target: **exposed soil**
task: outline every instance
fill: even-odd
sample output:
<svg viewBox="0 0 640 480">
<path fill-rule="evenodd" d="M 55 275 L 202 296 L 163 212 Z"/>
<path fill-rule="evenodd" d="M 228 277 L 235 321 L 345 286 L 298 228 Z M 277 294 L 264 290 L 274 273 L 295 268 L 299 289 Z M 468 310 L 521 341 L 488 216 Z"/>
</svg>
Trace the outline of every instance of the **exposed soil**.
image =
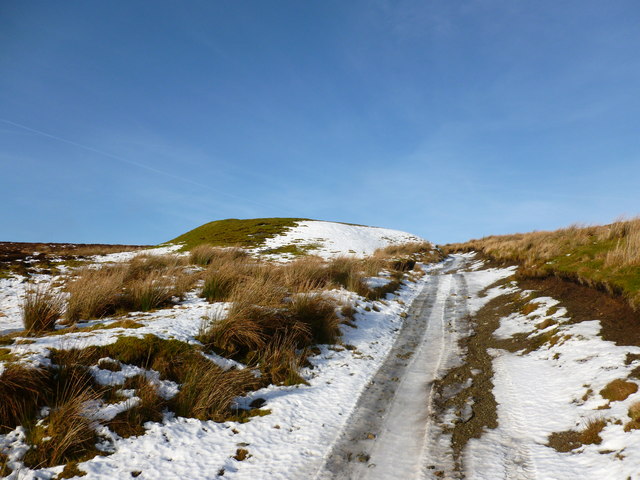
<svg viewBox="0 0 640 480">
<path fill-rule="evenodd" d="M 492 359 L 487 350 L 493 348 L 506 348 L 517 351 L 522 345 L 506 345 L 504 341 L 494 339 L 493 332 L 499 327 L 500 319 L 519 309 L 523 302 L 519 292 L 500 296 L 492 300 L 468 320 L 473 331 L 470 335 L 461 339 L 460 344 L 466 354 L 464 364 L 449 371 L 436 385 L 438 393 L 437 407 L 441 415 L 453 410 L 457 420 L 452 430 L 452 447 L 457 470 L 462 472 L 462 453 L 470 438 L 479 438 L 486 428 L 492 429 L 498 427 L 496 402 L 493 392 L 493 376 Z M 512 279 L 506 279 L 487 288 L 492 288 L 502 283 L 509 283 Z M 446 394 L 452 391 L 458 391 L 456 395 Z"/>
<path fill-rule="evenodd" d="M 543 295 L 552 297 L 560 301 L 562 306 L 566 308 L 573 322 L 578 322 L 596 319 L 600 320 L 602 326 L 601 335 L 603 339 L 613 342 L 621 346 L 640 346 L 640 312 L 634 311 L 622 297 L 614 297 L 598 290 L 554 277 L 549 277 L 542 279 L 519 279 L 518 283 L 521 288 L 535 291 Z"/>
</svg>

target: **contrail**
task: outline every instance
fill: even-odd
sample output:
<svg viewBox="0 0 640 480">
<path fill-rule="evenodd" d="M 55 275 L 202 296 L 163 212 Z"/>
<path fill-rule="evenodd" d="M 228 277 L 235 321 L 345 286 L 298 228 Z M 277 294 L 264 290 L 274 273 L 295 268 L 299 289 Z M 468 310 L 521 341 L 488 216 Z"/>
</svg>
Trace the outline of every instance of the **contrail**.
<svg viewBox="0 0 640 480">
<path fill-rule="evenodd" d="M 227 197 L 260 206 L 264 206 L 268 204 L 261 202 L 253 201 L 243 197 L 224 192 L 202 183 L 191 180 L 187 178 L 178 176 L 169 172 L 161 170 L 151 166 L 141 163 L 101 150 L 39 130 L 26 126 L 0 117 L 0 121 L 13 126 L 39 135 L 48 138 L 74 146 L 111 159 L 131 165 L 177 180 L 191 184 L 214 192 Z M 286 208 L 278 207 L 270 205 L 281 210 L 292 211 Z"/>
</svg>

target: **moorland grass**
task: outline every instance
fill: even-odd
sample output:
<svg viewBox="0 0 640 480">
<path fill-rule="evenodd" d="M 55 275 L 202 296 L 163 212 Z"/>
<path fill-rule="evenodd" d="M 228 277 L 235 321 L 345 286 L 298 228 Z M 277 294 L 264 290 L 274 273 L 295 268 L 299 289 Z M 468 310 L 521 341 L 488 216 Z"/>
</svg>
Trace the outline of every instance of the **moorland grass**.
<svg viewBox="0 0 640 480">
<path fill-rule="evenodd" d="M 519 274 L 523 277 L 541 278 L 553 275 L 605 290 L 611 293 L 623 295 L 632 307 L 638 308 L 640 304 L 640 218 L 629 220 L 620 220 L 608 225 L 600 226 L 573 226 L 553 231 L 542 231 L 520 234 L 487 237 L 459 244 L 453 244 L 443 247 L 447 251 L 480 251 L 499 261 L 516 262 L 522 265 Z"/>
<path fill-rule="evenodd" d="M 28 333 L 40 333 L 44 331 L 54 330 L 56 321 L 62 316 L 63 306 L 63 296 L 52 287 L 36 285 L 31 289 L 26 292 L 22 305 L 22 316 L 23 324 Z"/>
<path fill-rule="evenodd" d="M 162 256 L 149 255 L 136 257 L 128 263 L 113 266 L 109 265 L 98 268 L 84 268 L 77 271 L 67 284 L 69 296 L 65 317 L 66 323 L 74 323 L 80 320 L 101 318 L 118 313 L 133 311 L 147 311 L 171 304 L 173 297 L 183 298 L 187 291 L 191 289 L 197 279 L 195 274 L 189 271 L 182 265 L 183 261 L 178 257 L 166 255 Z"/>
</svg>

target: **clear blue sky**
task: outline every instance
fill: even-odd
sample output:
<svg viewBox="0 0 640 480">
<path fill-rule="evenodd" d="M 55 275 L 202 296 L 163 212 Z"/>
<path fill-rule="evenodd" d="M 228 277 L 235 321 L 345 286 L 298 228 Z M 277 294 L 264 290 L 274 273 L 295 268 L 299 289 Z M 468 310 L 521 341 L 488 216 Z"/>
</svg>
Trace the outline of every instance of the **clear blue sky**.
<svg viewBox="0 0 640 480">
<path fill-rule="evenodd" d="M 0 240 L 157 244 L 208 221 L 224 218 L 294 216 L 367 224 L 407 230 L 441 243 L 492 234 L 554 228 L 576 222 L 600 223 L 640 212 L 640 4 L 637 0 L 517 1 L 510 0 L 434 1 L 40 1 L 4 0 L 0 3 L 0 190 L 3 199 Z"/>
</svg>

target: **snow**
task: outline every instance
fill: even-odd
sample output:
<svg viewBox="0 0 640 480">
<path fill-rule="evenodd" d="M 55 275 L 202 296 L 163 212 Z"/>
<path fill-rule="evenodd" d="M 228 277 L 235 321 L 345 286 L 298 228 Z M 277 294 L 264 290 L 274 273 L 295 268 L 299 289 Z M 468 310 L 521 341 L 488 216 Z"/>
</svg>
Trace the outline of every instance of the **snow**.
<svg viewBox="0 0 640 480">
<path fill-rule="evenodd" d="M 424 239 L 409 233 L 385 228 L 351 225 L 339 223 L 319 221 L 299 221 L 296 226 L 291 228 L 282 235 L 267 239 L 259 251 L 268 250 L 290 245 L 296 245 L 300 247 L 315 246 L 308 252 L 326 258 L 348 255 L 362 257 L 372 254 L 376 249 L 409 242 L 423 242 Z"/>
<path fill-rule="evenodd" d="M 577 479 L 640 479 L 640 452 L 636 447 L 640 438 L 640 431 L 624 432 L 624 426 L 630 419 L 627 414 L 630 405 L 640 400 L 640 393 L 631 394 L 626 400 L 610 403 L 598 393 L 613 379 L 626 379 L 639 362 L 635 361 L 626 366 L 627 353 L 640 354 L 640 347 L 618 346 L 600 337 L 600 322 L 595 320 L 572 323 L 563 307 L 550 315 L 546 315 L 547 309 L 559 303 L 551 297 L 539 297 L 531 300 L 540 306 L 528 315 L 515 313 L 502 319 L 500 327 L 495 333 L 498 338 L 508 338 L 515 334 L 536 334 L 553 331 L 560 339 L 555 345 L 547 344 L 529 353 L 493 350 L 494 394 L 498 403 L 498 428 L 485 431 L 481 438 L 470 441 L 465 452 L 464 461 L 469 479 Z M 602 444 L 584 445 L 571 452 L 561 453 L 547 446 L 549 435 L 555 432 L 584 429 L 589 420 L 605 419 L 607 424 L 601 434 Z M 558 324 L 540 331 L 535 327 L 545 318 L 552 318 Z"/>
<path fill-rule="evenodd" d="M 118 263 L 128 261 L 139 255 L 155 255 L 178 254 L 177 252 L 183 245 L 168 245 L 160 247 L 144 249 L 128 252 L 121 252 L 89 257 L 92 262 L 97 263 L 112 263 L 110 262 Z M 187 255 L 185 252 L 183 255 Z"/>
<path fill-rule="evenodd" d="M 313 478 L 322 467 L 338 437 L 348 425 L 360 396 L 389 354 L 412 301 L 440 275 L 449 278 L 435 293 L 434 323 L 443 337 L 441 350 L 427 348 L 415 358 L 433 366 L 434 377 L 462 360 L 457 341 L 465 332 L 457 330 L 456 317 L 444 318 L 444 304 L 459 295 L 457 315 L 473 314 L 499 295 L 517 292 L 524 297 L 532 294 L 507 281 L 516 268 L 487 268 L 470 253 L 454 256 L 465 261 L 465 269 L 457 271 L 456 260 L 423 267 L 426 273 L 383 301 L 371 302 L 343 289 L 329 293 L 356 307 L 355 328 L 343 326 L 342 346 L 320 346 L 320 354 L 310 357 L 311 367 L 300 372 L 309 384 L 286 387 L 269 386 L 237 400 L 242 407 L 261 397 L 270 413 L 243 423 L 202 421 L 175 417 L 169 412 L 160 423 L 147 423 L 145 435 L 124 439 L 110 433 L 102 446 L 113 454 L 95 457 L 78 465 L 90 479 L 131 478 L 132 472 L 141 472 L 138 478 L 216 478 L 224 469 L 224 478 L 240 480 Z M 640 479 L 640 430 L 624 431 L 630 405 L 640 401 L 640 391 L 621 401 L 609 402 L 598 393 L 612 380 L 629 378 L 630 372 L 640 366 L 640 360 L 626 361 L 628 353 L 640 355 L 640 347 L 620 346 L 600 338 L 601 323 L 595 318 L 575 324 L 555 298 L 538 296 L 530 301 L 536 305 L 530 313 L 515 312 L 501 319 L 495 337 L 504 340 L 517 335 L 553 334 L 559 339 L 530 352 L 491 349 L 498 426 L 469 441 L 463 455 L 464 474 L 470 479 Z M 204 320 L 224 317 L 229 305 L 225 303 L 210 304 L 192 292 L 177 306 L 148 313 L 132 312 L 127 317 L 143 325 L 140 329 L 114 328 L 41 337 L 6 347 L 28 364 L 46 363 L 48 350 L 110 344 L 123 335 L 142 337 L 147 334 L 194 343 Z M 418 237 L 392 230 L 310 221 L 301 223 L 281 237 L 268 240 L 265 249 L 291 244 L 322 244 L 315 252 L 326 258 L 346 253 L 361 256 L 387 245 L 407 241 L 422 241 Z M 28 285 L 20 276 L 0 280 L 0 335 L 21 329 L 20 304 Z M 17 469 L 8 479 L 47 479 L 62 471 L 62 466 L 35 470 L 19 466 L 26 447 L 23 427 L 0 436 L 0 449 Z M 600 445 L 584 445 L 569 453 L 560 453 L 547 445 L 550 433 L 582 429 L 593 418 L 607 421 Z M 163 397 L 170 398 L 179 390 L 174 382 L 160 380 L 158 373 L 125 364 L 118 373 L 92 366 L 94 377 L 104 385 L 120 384 L 126 378 L 142 373 L 157 386 Z M 421 373 L 417 369 L 401 382 L 407 393 L 391 411 L 390 425 L 395 417 L 408 432 L 417 429 L 406 409 L 419 409 Z M 411 455 L 392 455 L 381 441 L 376 461 L 388 479 L 403 471 Z M 131 389 L 124 401 L 92 410 L 92 418 L 110 419 L 138 400 Z M 446 433 L 430 430 L 423 435 L 426 443 L 416 458 L 442 458 L 447 445 L 427 441 L 430 434 L 446 440 Z M 176 248 L 160 249 L 114 254 L 93 258 L 96 263 L 124 261 L 142 253 L 168 253 Z M 223 368 L 245 368 L 241 364 L 212 353 L 206 356 Z M 238 448 L 247 448 L 250 456 L 242 462 L 232 458 Z M 60 278 L 36 274 L 32 282 L 55 282 Z M 389 280 L 383 276 L 366 280 L 373 286 L 382 286 Z M 78 325 L 83 326 L 115 322 L 115 317 Z M 452 280 L 456 273 L 464 280 L 459 286 Z M 552 323 L 542 330 L 541 321 L 552 319 Z M 421 447 L 405 443 L 403 448 Z"/>
<path fill-rule="evenodd" d="M 132 472 L 142 472 L 138 478 L 213 478 L 224 468 L 224 479 L 281 479 L 300 478 L 320 467 L 331 444 L 344 427 L 360 395 L 387 355 L 403 322 L 402 314 L 429 280 L 429 274 L 403 284 L 397 295 L 388 295 L 386 300 L 371 302 L 345 290 L 335 290 L 328 293 L 357 308 L 353 323 L 358 327 L 342 326 L 342 346 L 320 346 L 321 354 L 308 358 L 314 368 L 306 368 L 300 373 L 310 384 L 287 387 L 270 386 L 238 399 L 239 405 L 247 405 L 257 398 L 267 400 L 263 408 L 271 410 L 269 415 L 253 418 L 248 423 L 203 421 L 175 417 L 169 412 L 162 423 L 147 423 L 145 435 L 123 439 L 103 428 L 102 432 L 108 435 L 102 447 L 113 454 L 92 458 L 78 466 L 87 473 L 86 479 L 130 478 Z M 66 349 L 114 343 L 122 335 L 141 337 L 148 334 L 195 343 L 203 321 L 209 318 L 223 318 L 228 308 L 226 303 L 210 304 L 192 292 L 176 307 L 151 312 L 132 312 L 126 317 L 144 325 L 140 328 L 114 328 L 30 338 L 28 342 L 8 346 L 22 361 L 33 364 L 47 364 L 48 349 Z M 334 232 L 341 237 L 327 243 L 329 250 L 346 245 L 361 254 L 403 239 L 415 240 L 419 238 L 390 230 L 376 228 L 374 234 L 361 227 L 314 230 L 313 236 Z M 62 466 L 32 470 L 25 467 L 19 461 L 25 450 L 24 431 L 20 428 L 0 436 L 0 450 L 8 454 L 13 466 L 19 467 L 7 478 L 14 479 L 50 478 L 61 471 Z M 14 277 L 0 282 L 0 307 L 5 314 L 0 320 L 0 332 L 21 329 L 20 304 L 26 285 Z M 158 373 L 123 364 L 122 371 L 114 372 L 96 367 L 90 368 L 98 382 L 107 385 L 119 384 L 126 378 L 142 373 L 158 387 L 163 398 L 171 398 L 179 387 L 172 382 L 159 380 Z M 129 397 L 116 404 L 97 406 L 90 415 L 95 419 L 110 419 L 139 400 L 132 391 L 122 391 Z M 144 251 L 105 255 L 93 260 L 101 263 L 127 260 Z M 210 353 L 208 358 L 225 368 L 243 365 Z M 239 446 L 248 449 L 250 456 L 242 462 L 232 458 Z M 113 323 L 115 317 L 78 324 L 78 327 Z M 387 282 L 386 278 L 371 279 L 370 283 L 382 285 Z M 54 281 L 52 277 L 44 275 L 38 281 Z M 168 253 L 156 248 L 153 253 Z M 426 272 L 436 267 L 424 266 Z"/>
</svg>

